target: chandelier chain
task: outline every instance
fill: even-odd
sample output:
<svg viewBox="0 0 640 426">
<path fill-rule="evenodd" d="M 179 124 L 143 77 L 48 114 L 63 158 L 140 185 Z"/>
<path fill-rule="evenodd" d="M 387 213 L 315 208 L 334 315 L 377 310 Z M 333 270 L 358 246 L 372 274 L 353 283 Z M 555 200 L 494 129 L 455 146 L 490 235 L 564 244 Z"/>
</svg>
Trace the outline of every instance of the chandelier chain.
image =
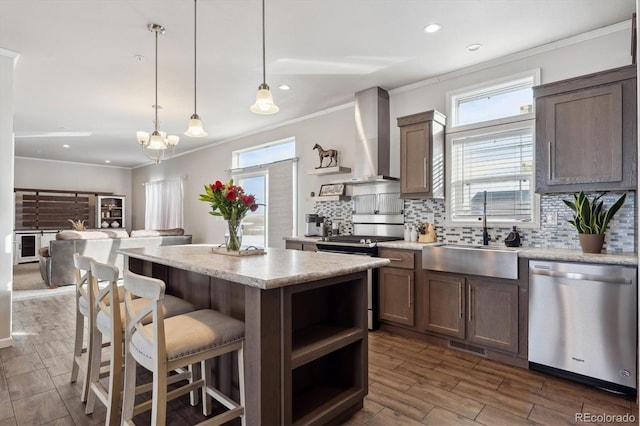
<svg viewBox="0 0 640 426">
<path fill-rule="evenodd" d="M 155 87 L 155 103 L 154 107 L 155 111 L 155 127 L 154 127 L 156 134 L 158 131 L 158 35 L 159 31 L 155 29 Z"/>
<path fill-rule="evenodd" d="M 197 0 L 194 0 L 194 114 L 197 114 L 196 106 L 197 104 L 197 60 L 197 5 Z"/>
</svg>

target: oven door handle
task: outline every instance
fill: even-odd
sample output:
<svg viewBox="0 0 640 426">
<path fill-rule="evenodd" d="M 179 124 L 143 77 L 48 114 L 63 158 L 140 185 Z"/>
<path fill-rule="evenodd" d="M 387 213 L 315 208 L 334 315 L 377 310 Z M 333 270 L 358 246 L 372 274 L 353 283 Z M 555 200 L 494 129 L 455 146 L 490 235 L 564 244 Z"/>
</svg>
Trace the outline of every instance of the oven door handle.
<svg viewBox="0 0 640 426">
<path fill-rule="evenodd" d="M 318 248 L 318 251 L 321 252 L 335 253 L 342 254 L 351 254 L 367 256 L 372 256 L 372 254 L 370 253 L 364 253 L 348 251 L 344 250 L 340 250 L 324 249 Z"/>
</svg>

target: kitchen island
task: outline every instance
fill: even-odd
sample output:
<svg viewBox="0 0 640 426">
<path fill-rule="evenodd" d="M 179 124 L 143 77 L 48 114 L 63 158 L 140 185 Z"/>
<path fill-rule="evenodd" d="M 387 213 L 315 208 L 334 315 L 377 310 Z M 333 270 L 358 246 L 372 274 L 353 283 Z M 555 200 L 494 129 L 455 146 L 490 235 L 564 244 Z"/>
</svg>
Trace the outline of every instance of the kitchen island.
<svg viewBox="0 0 640 426">
<path fill-rule="evenodd" d="M 245 322 L 245 363 L 246 419 L 248 425 L 260 425 L 338 423 L 361 408 L 367 391 L 367 270 L 389 264 L 388 259 L 342 254 L 308 252 L 269 248 L 264 255 L 232 256 L 212 253 L 210 245 L 186 245 L 122 250 L 131 271 L 162 279 L 167 285 L 167 292 L 193 303 L 198 309 L 209 308 L 217 310 Z M 227 357 L 215 375 L 222 387 L 237 392 L 237 368 L 233 368 L 231 357 Z"/>
</svg>

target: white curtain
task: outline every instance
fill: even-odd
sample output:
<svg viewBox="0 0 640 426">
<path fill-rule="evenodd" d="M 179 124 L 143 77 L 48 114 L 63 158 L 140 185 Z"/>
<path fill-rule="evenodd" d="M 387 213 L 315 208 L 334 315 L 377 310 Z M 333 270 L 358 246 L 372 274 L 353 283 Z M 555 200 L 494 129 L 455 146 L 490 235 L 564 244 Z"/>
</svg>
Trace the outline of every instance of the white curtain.
<svg viewBox="0 0 640 426">
<path fill-rule="evenodd" d="M 160 229 L 183 228 L 183 185 L 181 180 L 165 180 L 161 181 L 147 182 L 145 185 L 145 229 Z"/>
</svg>

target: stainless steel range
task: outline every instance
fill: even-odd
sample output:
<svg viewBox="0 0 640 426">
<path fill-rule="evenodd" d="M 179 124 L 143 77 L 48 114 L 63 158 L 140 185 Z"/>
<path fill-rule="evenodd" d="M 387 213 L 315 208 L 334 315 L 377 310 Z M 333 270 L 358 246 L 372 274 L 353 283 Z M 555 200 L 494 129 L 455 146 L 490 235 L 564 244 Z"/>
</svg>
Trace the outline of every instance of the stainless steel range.
<svg viewBox="0 0 640 426">
<path fill-rule="evenodd" d="M 378 257 L 378 249 L 377 242 L 384 241 L 400 240 L 400 237 L 360 235 L 353 235 L 349 236 L 335 236 L 325 238 L 325 241 L 318 241 L 316 244 L 318 251 L 348 254 L 364 255 L 374 257 Z M 368 298 L 367 302 L 368 314 L 368 330 L 376 330 L 378 327 L 379 310 L 378 295 L 378 268 L 368 270 L 367 291 Z"/>
<path fill-rule="evenodd" d="M 348 254 L 364 255 L 378 257 L 378 242 L 398 240 L 403 239 L 403 226 L 404 222 L 403 203 L 398 193 L 382 193 L 376 194 L 367 193 L 353 196 L 355 210 L 352 219 L 354 234 L 350 235 L 332 236 L 326 237 L 316 243 L 318 251 Z M 373 330 L 378 329 L 378 269 L 369 270 L 368 285 L 368 329 Z M 371 191 L 366 185 L 353 192 L 362 192 Z M 376 185 L 376 189 L 380 190 L 381 185 Z M 383 187 L 389 187 L 386 183 Z"/>
</svg>

